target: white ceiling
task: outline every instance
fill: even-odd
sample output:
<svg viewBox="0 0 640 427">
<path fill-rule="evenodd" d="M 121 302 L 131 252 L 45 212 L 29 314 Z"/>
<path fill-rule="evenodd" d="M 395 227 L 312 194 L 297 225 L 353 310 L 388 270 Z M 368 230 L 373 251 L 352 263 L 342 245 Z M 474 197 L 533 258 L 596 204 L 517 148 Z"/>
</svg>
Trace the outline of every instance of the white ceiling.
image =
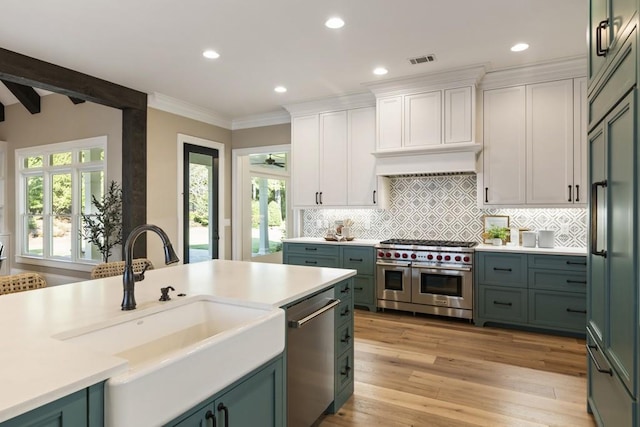
<svg viewBox="0 0 640 427">
<path fill-rule="evenodd" d="M 586 54 L 587 0 L 155 0 L 3 0 L 0 18 L 0 47 L 79 71 L 145 92 L 163 94 L 211 111 L 228 120 L 235 120 L 282 111 L 281 105 L 363 91 L 362 83 L 485 63 L 489 70 Z M 341 30 L 328 30 L 322 23 L 332 15 L 340 15 L 347 23 Z M 406 59 L 423 54 L 435 54 L 438 62 L 411 66 Z M 530 49 L 521 53 L 510 53 L 509 46 L 522 41 L 529 43 Z M 206 60 L 200 54 L 208 47 L 222 54 L 218 60 Z M 372 75 L 373 68 L 381 65 L 389 69 L 387 76 L 379 77 Z M 284 94 L 274 93 L 273 87 L 284 84 L 289 90 Z M 8 100 L 0 87 L 0 100 Z"/>
</svg>

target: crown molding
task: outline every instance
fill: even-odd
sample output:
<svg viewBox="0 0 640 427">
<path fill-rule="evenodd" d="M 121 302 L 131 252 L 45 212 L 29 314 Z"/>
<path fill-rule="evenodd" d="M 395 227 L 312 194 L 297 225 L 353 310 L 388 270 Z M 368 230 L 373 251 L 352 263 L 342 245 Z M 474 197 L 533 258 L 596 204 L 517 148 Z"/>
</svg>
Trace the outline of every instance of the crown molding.
<svg viewBox="0 0 640 427">
<path fill-rule="evenodd" d="M 290 123 L 291 121 L 291 116 L 287 111 L 283 110 L 263 114 L 247 116 L 242 118 L 233 119 L 232 124 L 232 130 L 236 130 L 266 126 Z"/>
<path fill-rule="evenodd" d="M 564 59 L 531 64 L 515 67 L 511 67 L 488 72 L 480 84 L 480 88 L 484 90 L 526 84 L 531 84 L 563 79 L 585 77 L 587 74 L 587 60 L 586 56 L 579 56 Z"/>
<path fill-rule="evenodd" d="M 292 116 L 296 116 L 323 112 L 344 110 L 367 107 L 374 107 L 376 103 L 375 97 L 369 92 L 350 94 L 327 98 L 313 100 L 292 104 L 288 104 L 283 106 Z"/>
<path fill-rule="evenodd" d="M 363 85 L 376 95 L 376 97 L 401 95 L 414 93 L 424 91 L 435 90 L 466 86 L 476 86 L 486 73 L 486 69 L 485 65 L 474 65 L 472 66 L 419 75 L 365 83 Z"/>
<path fill-rule="evenodd" d="M 231 130 L 232 128 L 232 122 L 229 118 L 224 117 L 213 111 L 160 93 L 154 92 L 148 96 L 148 107 L 160 110 L 206 123 Z"/>
</svg>

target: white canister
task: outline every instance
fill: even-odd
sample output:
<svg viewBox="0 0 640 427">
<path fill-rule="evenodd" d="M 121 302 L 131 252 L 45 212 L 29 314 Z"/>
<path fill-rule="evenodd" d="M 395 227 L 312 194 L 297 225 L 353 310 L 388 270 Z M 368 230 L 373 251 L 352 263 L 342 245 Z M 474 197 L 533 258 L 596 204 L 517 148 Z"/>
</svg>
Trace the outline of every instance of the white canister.
<svg viewBox="0 0 640 427">
<path fill-rule="evenodd" d="M 537 232 L 533 231 L 523 231 L 522 236 L 522 243 L 523 247 L 536 247 L 536 242 Z"/>
<path fill-rule="evenodd" d="M 554 246 L 555 232 L 554 230 L 540 230 L 538 234 L 538 246 L 541 248 L 553 248 Z"/>
</svg>

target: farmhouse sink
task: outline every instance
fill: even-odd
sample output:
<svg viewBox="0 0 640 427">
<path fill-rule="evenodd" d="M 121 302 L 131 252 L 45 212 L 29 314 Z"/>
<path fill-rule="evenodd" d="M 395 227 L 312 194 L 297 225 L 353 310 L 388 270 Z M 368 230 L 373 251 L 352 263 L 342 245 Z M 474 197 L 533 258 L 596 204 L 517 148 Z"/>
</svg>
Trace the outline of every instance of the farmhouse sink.
<svg viewBox="0 0 640 427">
<path fill-rule="evenodd" d="M 128 370 L 112 377 L 105 383 L 105 422 L 107 426 L 140 425 L 157 425 L 166 423 L 279 354 L 284 350 L 284 312 L 280 309 L 262 309 L 217 302 L 203 296 L 192 299 L 174 301 L 155 309 L 142 310 L 123 317 L 127 319 L 118 323 L 105 323 L 59 335 L 57 338 L 92 351 L 119 357 L 128 360 Z"/>
</svg>

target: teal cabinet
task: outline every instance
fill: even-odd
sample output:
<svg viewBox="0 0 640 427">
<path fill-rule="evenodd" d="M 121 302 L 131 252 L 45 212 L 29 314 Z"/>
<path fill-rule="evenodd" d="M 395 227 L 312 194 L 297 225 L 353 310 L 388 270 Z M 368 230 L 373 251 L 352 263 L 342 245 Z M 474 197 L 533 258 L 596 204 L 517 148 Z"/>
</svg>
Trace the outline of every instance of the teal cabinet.
<svg viewBox="0 0 640 427">
<path fill-rule="evenodd" d="M 328 411 L 335 414 L 349 398 L 353 394 L 354 388 L 354 367 L 353 363 L 354 359 L 354 319 L 353 315 L 354 305 L 354 300 L 352 296 L 354 284 L 352 279 L 341 282 L 335 286 L 335 297 L 341 299 L 341 303 L 338 306 L 335 312 L 335 347 L 334 352 L 335 358 L 334 371 L 334 401 Z"/>
<path fill-rule="evenodd" d="M 249 426 L 280 427 L 285 425 L 284 372 L 282 355 L 276 359 L 222 391 L 186 413 L 167 424 L 167 426 L 178 427 L 202 427 L 214 425 L 218 427 Z"/>
<path fill-rule="evenodd" d="M 586 270 L 586 258 L 581 256 L 547 255 L 513 253 L 477 252 L 476 257 L 478 267 L 476 271 L 476 298 L 475 323 L 481 326 L 489 322 L 539 328 L 547 330 L 584 334 L 586 326 L 586 291 L 587 287 Z"/>
<path fill-rule="evenodd" d="M 101 383 L 79 391 L 21 415 L 6 421 L 0 424 L 1 427 L 100 427 L 104 426 L 104 406 L 103 383 Z"/>
<path fill-rule="evenodd" d="M 366 308 L 370 311 L 377 311 L 375 281 L 376 269 L 375 265 L 376 259 L 375 248 L 368 246 L 342 245 L 338 243 L 326 244 L 312 244 L 284 242 L 283 259 L 284 264 L 353 269 L 358 271 L 354 279 L 354 285 L 352 290 L 354 306 Z"/>
</svg>

